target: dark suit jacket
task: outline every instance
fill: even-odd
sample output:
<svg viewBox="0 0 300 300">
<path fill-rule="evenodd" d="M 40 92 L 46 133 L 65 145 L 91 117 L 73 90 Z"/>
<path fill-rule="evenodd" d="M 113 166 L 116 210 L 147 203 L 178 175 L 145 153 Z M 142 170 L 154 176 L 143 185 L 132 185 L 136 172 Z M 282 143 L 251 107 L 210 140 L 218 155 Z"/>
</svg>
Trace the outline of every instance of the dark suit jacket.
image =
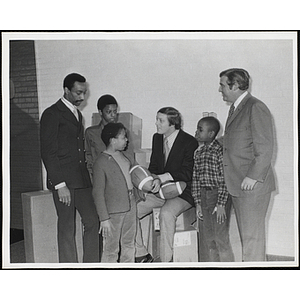
<svg viewBox="0 0 300 300">
<path fill-rule="evenodd" d="M 234 196 L 242 197 L 250 194 L 257 195 L 262 195 L 270 192 L 275 189 L 275 184 L 273 172 L 271 165 L 274 141 L 272 119 L 270 111 L 265 104 L 248 93 L 246 96 L 235 110 L 231 118 L 227 121 L 223 138 L 223 159 L 225 180 L 229 193 Z M 241 185 L 242 181 L 245 177 L 249 177 L 258 181 L 255 186 L 253 191 L 249 191 L 245 192 L 241 190 Z"/>
<path fill-rule="evenodd" d="M 170 151 L 166 165 L 164 164 L 163 143 L 163 135 L 158 133 L 154 134 L 152 144 L 152 152 L 149 167 L 149 171 L 154 174 L 159 175 L 164 173 L 169 172 L 174 179 L 174 181 L 183 181 L 187 183 L 187 186 L 183 193 L 183 194 L 179 196 L 194 206 L 194 201 L 191 194 L 191 185 L 194 161 L 194 152 L 198 146 L 197 140 L 192 136 L 188 134 L 181 130 L 179 132 Z"/>
<path fill-rule="evenodd" d="M 47 187 L 53 190 L 56 185 L 62 182 L 66 182 L 68 188 L 86 188 L 91 186 L 90 178 L 86 166 L 84 148 L 84 129 L 82 123 L 82 115 L 78 110 L 79 122 L 70 110 L 65 105 L 60 99 L 57 102 L 43 112 L 40 123 L 41 156 L 47 171 Z"/>
</svg>

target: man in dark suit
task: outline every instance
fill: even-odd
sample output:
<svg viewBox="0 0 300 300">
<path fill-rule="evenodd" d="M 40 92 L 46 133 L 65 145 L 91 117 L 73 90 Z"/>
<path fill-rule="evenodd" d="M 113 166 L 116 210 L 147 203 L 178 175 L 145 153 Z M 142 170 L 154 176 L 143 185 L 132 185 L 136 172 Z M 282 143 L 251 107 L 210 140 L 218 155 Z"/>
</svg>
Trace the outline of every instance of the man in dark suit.
<svg viewBox="0 0 300 300">
<path fill-rule="evenodd" d="M 193 158 L 194 152 L 198 146 L 196 139 L 192 136 L 186 133 L 181 129 L 182 123 L 180 113 L 175 108 L 169 107 L 164 107 L 158 111 L 156 121 L 157 133 L 154 134 L 152 144 L 152 152 L 150 160 L 149 170 L 154 176 L 152 193 L 157 193 L 162 183 L 169 181 L 183 181 L 187 183 L 186 188 L 180 196 L 172 199 L 166 200 L 161 199 L 149 193 L 144 201 L 138 202 L 138 218 L 141 219 L 152 212 L 153 208 L 161 207 L 159 218 L 160 224 L 160 257 L 162 262 L 168 262 L 172 261 L 173 251 L 173 244 L 177 217 L 183 212 L 192 207 L 194 203 L 191 193 L 191 184 L 194 160 Z M 152 262 L 153 258 L 148 252 L 143 242 L 140 224 L 139 223 L 136 240 L 136 262 Z"/>
<path fill-rule="evenodd" d="M 263 261 L 266 259 L 265 254 L 265 218 L 270 200 L 271 192 L 275 190 L 275 185 L 274 176 L 271 163 L 274 142 L 272 120 L 271 113 L 265 104 L 261 101 L 255 98 L 248 92 L 250 77 L 247 71 L 242 69 L 229 69 L 220 73 L 220 85 L 219 92 L 221 92 L 224 100 L 231 104 L 223 138 L 223 159 L 225 180 L 229 193 L 231 194 L 236 216 L 242 244 L 242 257 L 243 261 Z"/>
<path fill-rule="evenodd" d="M 84 100 L 87 89 L 85 78 L 79 74 L 73 73 L 65 77 L 63 84 L 64 94 L 62 98 L 43 112 L 40 123 L 41 156 L 47 171 L 47 186 L 52 192 L 55 205 L 58 217 L 58 240 L 59 262 L 78 262 L 75 240 L 75 208 L 79 211 L 84 226 L 83 249 L 83 262 L 99 262 L 99 239 L 98 235 L 99 227 L 99 222 L 92 195 L 91 183 L 85 160 L 84 147 L 84 129 L 82 123 L 82 114 L 77 108 Z"/>
</svg>

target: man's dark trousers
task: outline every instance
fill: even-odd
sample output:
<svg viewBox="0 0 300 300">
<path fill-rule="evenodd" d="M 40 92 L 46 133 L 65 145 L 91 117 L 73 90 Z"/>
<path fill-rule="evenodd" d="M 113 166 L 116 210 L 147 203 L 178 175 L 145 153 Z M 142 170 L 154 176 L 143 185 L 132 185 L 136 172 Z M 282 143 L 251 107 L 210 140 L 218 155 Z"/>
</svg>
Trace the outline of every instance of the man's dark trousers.
<svg viewBox="0 0 300 300">
<path fill-rule="evenodd" d="M 83 243 L 83 263 L 94 262 L 99 262 L 99 240 L 98 236 L 99 228 L 99 220 L 95 209 L 94 202 L 92 197 L 91 188 L 84 188 L 82 189 L 70 189 L 71 197 L 71 205 L 67 206 L 59 201 L 57 191 L 52 192 L 58 217 L 58 238 L 59 260 L 60 263 L 74 263 L 78 262 L 78 258 L 76 246 L 75 235 L 76 230 L 75 225 L 76 208 L 81 216 L 84 228 Z"/>
</svg>

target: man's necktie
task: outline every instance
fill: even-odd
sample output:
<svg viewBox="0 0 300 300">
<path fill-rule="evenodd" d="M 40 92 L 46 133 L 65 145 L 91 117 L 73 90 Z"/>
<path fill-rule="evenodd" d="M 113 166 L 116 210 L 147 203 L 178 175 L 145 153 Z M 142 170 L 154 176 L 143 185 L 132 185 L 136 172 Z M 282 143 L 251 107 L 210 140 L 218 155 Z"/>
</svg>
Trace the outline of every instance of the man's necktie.
<svg viewBox="0 0 300 300">
<path fill-rule="evenodd" d="M 229 120 L 233 114 L 235 109 L 234 105 L 232 104 L 230 107 L 228 115 L 228 119 L 226 120 Z"/>
<path fill-rule="evenodd" d="M 77 108 L 74 107 L 72 111 L 75 116 L 77 120 L 79 120 Z"/>
<path fill-rule="evenodd" d="M 168 139 L 166 138 L 164 138 L 164 149 L 165 163 L 166 164 L 168 156 L 170 151 L 168 143 Z"/>
</svg>

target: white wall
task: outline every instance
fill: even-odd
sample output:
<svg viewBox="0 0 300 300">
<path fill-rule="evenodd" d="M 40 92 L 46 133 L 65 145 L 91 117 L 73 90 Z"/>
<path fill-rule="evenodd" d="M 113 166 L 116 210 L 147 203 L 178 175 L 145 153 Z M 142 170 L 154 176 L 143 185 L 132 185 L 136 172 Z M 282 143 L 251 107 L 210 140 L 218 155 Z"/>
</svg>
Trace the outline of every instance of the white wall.
<svg viewBox="0 0 300 300">
<path fill-rule="evenodd" d="M 274 157 L 274 166 L 278 183 L 278 190 L 274 195 L 269 210 L 267 226 L 268 233 L 267 246 L 267 254 L 295 256 L 294 215 L 295 211 L 294 180 L 294 169 L 296 165 L 294 158 L 294 133 L 293 129 L 296 98 L 294 82 L 296 72 L 293 66 L 294 35 L 278 36 L 274 33 L 266 37 L 261 34 L 252 35 L 244 33 L 242 39 L 227 34 L 225 39 L 220 35 L 212 39 L 213 34 L 201 38 L 186 39 L 186 35 L 181 36 L 177 33 L 176 38 L 168 39 L 96 39 L 88 40 L 75 38 L 71 40 L 66 36 L 59 40 L 37 39 L 35 43 L 36 53 L 40 112 L 60 98 L 63 92 L 62 85 L 63 78 L 69 73 L 77 72 L 85 76 L 89 85 L 89 94 L 85 105 L 81 108 L 85 121 L 85 127 L 90 126 L 92 113 L 97 111 L 96 104 L 99 97 L 106 93 L 114 95 L 119 103 L 121 111 L 129 111 L 143 120 L 143 131 L 142 144 L 143 148 L 150 148 L 152 135 L 156 130 L 154 123 L 157 110 L 164 106 L 175 106 L 183 115 L 185 131 L 194 134 L 197 122 L 202 116 L 202 112 L 215 112 L 223 125 L 227 117 L 228 107 L 218 92 L 219 82 L 219 74 L 222 70 L 232 67 L 240 67 L 248 70 L 253 80 L 251 92 L 255 96 L 265 102 L 273 115 L 276 134 L 276 147 Z"/>
</svg>

